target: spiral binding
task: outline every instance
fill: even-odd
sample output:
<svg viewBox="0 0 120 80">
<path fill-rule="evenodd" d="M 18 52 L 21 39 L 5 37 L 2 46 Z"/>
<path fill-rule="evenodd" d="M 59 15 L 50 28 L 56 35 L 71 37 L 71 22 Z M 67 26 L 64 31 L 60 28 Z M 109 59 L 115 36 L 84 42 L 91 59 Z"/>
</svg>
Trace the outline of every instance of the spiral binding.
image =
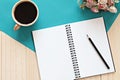
<svg viewBox="0 0 120 80">
<path fill-rule="evenodd" d="M 74 71 L 75 75 L 75 80 L 76 80 L 81 77 L 80 76 L 80 75 L 78 63 L 76 54 L 75 47 L 74 43 L 71 29 L 70 25 L 66 25 L 65 28 L 66 28 L 66 32 L 69 46 L 71 57 Z"/>
</svg>

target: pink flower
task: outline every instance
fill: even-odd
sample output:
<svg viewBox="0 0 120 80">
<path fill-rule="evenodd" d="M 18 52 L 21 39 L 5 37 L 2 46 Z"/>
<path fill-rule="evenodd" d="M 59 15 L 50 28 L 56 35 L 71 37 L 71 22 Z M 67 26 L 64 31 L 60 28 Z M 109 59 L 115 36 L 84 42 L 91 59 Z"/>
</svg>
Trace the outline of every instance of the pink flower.
<svg viewBox="0 0 120 80">
<path fill-rule="evenodd" d="M 99 12 L 98 8 L 96 7 L 92 7 L 91 10 L 92 12 L 97 13 Z"/>
<path fill-rule="evenodd" d="M 85 6 L 89 8 L 91 8 L 93 5 L 87 2 Z"/>
<path fill-rule="evenodd" d="M 100 9 L 101 10 L 108 11 L 112 13 L 116 13 L 117 12 L 117 8 L 113 5 L 115 4 L 114 0 L 85 0 L 83 7 L 91 8 L 90 9 L 91 11 L 95 13 L 98 13 Z"/>
<path fill-rule="evenodd" d="M 113 6 L 114 5 L 114 1 L 112 0 L 107 0 L 107 2 L 109 6 Z"/>
<path fill-rule="evenodd" d="M 88 3 L 92 5 L 96 5 L 98 3 L 94 0 L 87 0 L 87 4 Z"/>
<path fill-rule="evenodd" d="M 100 9 L 104 8 L 104 5 L 100 4 L 98 6 L 99 10 Z"/>
<path fill-rule="evenodd" d="M 107 4 L 99 4 L 98 7 L 98 9 L 105 10 L 108 8 Z"/>
<path fill-rule="evenodd" d="M 88 3 L 93 3 L 93 0 L 87 0 Z"/>
<path fill-rule="evenodd" d="M 93 0 L 87 0 L 86 5 L 86 7 L 90 8 L 97 5 L 97 2 Z"/>
</svg>

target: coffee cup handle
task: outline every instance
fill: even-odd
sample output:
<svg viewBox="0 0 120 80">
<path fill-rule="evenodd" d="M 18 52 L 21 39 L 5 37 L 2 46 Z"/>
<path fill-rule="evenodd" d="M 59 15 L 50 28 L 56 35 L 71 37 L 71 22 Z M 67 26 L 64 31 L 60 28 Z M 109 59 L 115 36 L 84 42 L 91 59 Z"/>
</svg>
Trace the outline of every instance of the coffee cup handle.
<svg viewBox="0 0 120 80">
<path fill-rule="evenodd" d="M 16 30 L 20 29 L 20 25 L 16 24 L 14 27 L 15 32 Z"/>
</svg>

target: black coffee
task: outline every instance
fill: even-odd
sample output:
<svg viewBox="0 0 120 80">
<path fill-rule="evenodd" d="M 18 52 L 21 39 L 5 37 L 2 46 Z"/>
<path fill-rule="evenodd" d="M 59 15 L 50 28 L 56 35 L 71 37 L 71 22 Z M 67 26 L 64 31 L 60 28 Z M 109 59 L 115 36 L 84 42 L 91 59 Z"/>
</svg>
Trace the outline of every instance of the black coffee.
<svg viewBox="0 0 120 80">
<path fill-rule="evenodd" d="M 33 6 L 35 5 L 30 2 L 22 2 L 24 3 L 20 3 L 15 9 L 15 10 L 14 14 L 17 21 L 23 24 L 28 24 L 34 21 L 37 16 L 37 10 L 35 6 Z"/>
</svg>

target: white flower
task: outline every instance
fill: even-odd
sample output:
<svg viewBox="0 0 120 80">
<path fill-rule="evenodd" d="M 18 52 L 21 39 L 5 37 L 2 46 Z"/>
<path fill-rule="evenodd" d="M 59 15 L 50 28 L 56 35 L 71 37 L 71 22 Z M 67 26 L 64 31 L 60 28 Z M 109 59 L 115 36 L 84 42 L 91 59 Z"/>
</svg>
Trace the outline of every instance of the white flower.
<svg viewBox="0 0 120 80">
<path fill-rule="evenodd" d="M 112 7 L 108 8 L 108 12 L 109 11 L 112 13 L 117 13 L 117 10 L 115 6 L 110 6 Z"/>
<path fill-rule="evenodd" d="M 108 0 L 98 0 L 98 3 L 103 4 L 107 4 Z"/>
<path fill-rule="evenodd" d="M 118 0 L 114 0 L 115 3 L 119 3 L 120 1 Z"/>
</svg>

